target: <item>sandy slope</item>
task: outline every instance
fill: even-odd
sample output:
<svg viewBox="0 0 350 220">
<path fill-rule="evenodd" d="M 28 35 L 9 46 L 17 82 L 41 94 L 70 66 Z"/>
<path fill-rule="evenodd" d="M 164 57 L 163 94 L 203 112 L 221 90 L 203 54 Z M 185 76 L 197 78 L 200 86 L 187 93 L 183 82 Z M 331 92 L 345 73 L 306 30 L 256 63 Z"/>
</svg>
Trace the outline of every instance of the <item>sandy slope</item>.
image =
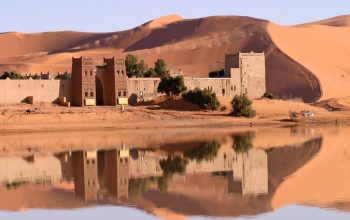
<svg viewBox="0 0 350 220">
<path fill-rule="evenodd" d="M 350 57 L 350 41 L 348 40 L 350 36 L 350 26 L 349 24 L 350 16 L 340 17 L 341 18 L 332 19 L 317 23 L 303 25 L 295 27 L 284 27 L 273 24 L 269 24 L 268 30 L 271 35 L 272 39 L 281 50 L 315 74 L 320 81 L 322 86 L 322 99 L 328 99 L 334 97 L 339 97 L 350 96 L 350 92 L 349 88 L 350 82 L 350 67 L 349 63 Z"/>
<path fill-rule="evenodd" d="M 285 98 L 301 98 L 307 102 L 314 102 L 320 98 L 341 97 L 349 96 L 349 92 L 345 89 L 350 83 L 349 71 L 350 67 L 346 62 L 349 58 L 349 44 L 346 37 L 350 34 L 349 20 L 347 16 L 296 27 L 282 27 L 267 21 L 246 17 L 231 16 L 211 17 L 187 20 L 175 15 L 170 15 L 146 23 L 130 30 L 106 33 L 55 32 L 28 34 L 16 33 L 0 33 L 0 71 L 11 70 L 23 72 L 61 72 L 71 70 L 71 56 L 94 56 L 99 63 L 102 57 L 118 56 L 122 57 L 130 53 L 135 54 L 144 59 L 150 66 L 158 58 L 164 58 L 168 63 L 171 71 L 183 70 L 186 76 L 206 77 L 209 71 L 220 69 L 224 67 L 224 53 L 232 53 L 254 51 L 258 52 L 265 51 L 266 55 L 267 81 L 267 89 Z"/>
</svg>

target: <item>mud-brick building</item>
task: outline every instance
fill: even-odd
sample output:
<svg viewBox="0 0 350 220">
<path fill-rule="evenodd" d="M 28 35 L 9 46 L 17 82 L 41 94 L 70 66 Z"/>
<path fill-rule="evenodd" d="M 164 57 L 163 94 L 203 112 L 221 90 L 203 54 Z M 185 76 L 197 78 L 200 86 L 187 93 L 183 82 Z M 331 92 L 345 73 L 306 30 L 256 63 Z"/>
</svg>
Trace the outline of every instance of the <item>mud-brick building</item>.
<svg viewBox="0 0 350 220">
<path fill-rule="evenodd" d="M 128 98 L 129 104 L 133 104 L 140 101 L 146 101 L 151 100 L 161 95 L 156 91 L 160 82 L 160 78 L 128 78 L 126 72 L 124 59 L 110 58 L 104 58 L 102 65 L 96 65 L 93 58 L 89 57 L 82 57 L 78 58 L 72 58 L 72 80 L 0 80 L 0 87 L 4 93 L 0 98 L 0 104 L 12 104 L 21 102 L 28 97 L 33 97 L 35 102 L 56 102 L 62 97 L 73 106 L 83 106 L 106 105 L 114 106 L 118 104 L 119 98 Z M 232 97 L 236 95 L 246 95 L 251 99 L 259 98 L 266 92 L 265 67 L 265 53 L 240 53 L 236 54 L 231 54 L 225 55 L 225 73 L 224 77 L 218 78 L 202 78 L 184 77 L 185 86 L 190 90 L 197 88 L 204 89 L 208 89 L 214 92 L 220 97 Z"/>
<path fill-rule="evenodd" d="M 242 95 L 246 95 L 251 98 L 258 98 L 262 96 L 266 91 L 266 84 L 265 53 L 252 53 L 254 52 L 247 53 L 243 53 L 239 52 L 238 54 L 229 54 L 225 55 L 225 77 L 231 79 L 231 84 L 233 87 L 233 94 Z"/>
<path fill-rule="evenodd" d="M 108 59 L 104 58 L 104 64 L 101 66 L 95 66 L 92 58 L 88 57 L 82 57 L 78 58 L 72 58 L 72 106 L 100 105 L 107 105 L 116 106 L 118 98 L 127 97 L 127 78 L 124 60 L 122 59 L 110 58 Z"/>
</svg>

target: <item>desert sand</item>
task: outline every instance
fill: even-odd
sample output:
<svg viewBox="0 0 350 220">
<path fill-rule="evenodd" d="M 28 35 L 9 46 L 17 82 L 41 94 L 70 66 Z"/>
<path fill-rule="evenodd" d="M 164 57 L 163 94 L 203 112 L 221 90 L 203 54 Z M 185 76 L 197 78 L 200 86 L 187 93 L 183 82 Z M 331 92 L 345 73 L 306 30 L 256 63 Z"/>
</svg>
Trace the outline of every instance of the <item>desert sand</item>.
<svg viewBox="0 0 350 220">
<path fill-rule="evenodd" d="M 37 103 L 33 105 L 24 104 L 12 105 L 0 105 L 0 129 L 3 133 L 8 132 L 52 131 L 69 130 L 95 130 L 100 128 L 119 129 L 135 129 L 176 128 L 214 127 L 218 128 L 222 127 L 243 126 L 268 125 L 292 125 L 297 123 L 290 121 L 290 111 L 298 111 L 307 110 L 315 113 L 315 117 L 304 122 L 309 123 L 348 123 L 350 120 L 350 111 L 335 111 L 331 112 L 322 107 L 314 106 L 306 103 L 294 101 L 270 100 L 254 100 L 253 107 L 257 113 L 256 117 L 252 118 L 233 117 L 231 114 L 232 110 L 230 103 L 231 99 L 223 98 L 221 100 L 222 108 L 218 111 L 207 111 L 198 109 L 198 107 L 181 99 L 156 101 L 142 104 L 135 106 L 128 106 L 125 113 L 121 113 L 121 107 L 111 107 L 107 106 L 89 107 L 82 108 L 78 107 L 62 107 L 47 103 Z M 29 109 L 35 111 L 29 114 L 25 112 Z"/>
<path fill-rule="evenodd" d="M 123 57 L 127 54 L 136 54 L 150 65 L 158 58 L 162 58 L 166 60 L 171 71 L 175 72 L 181 69 L 186 76 L 201 77 L 207 77 L 209 71 L 218 70 L 224 68 L 224 53 L 233 53 L 254 51 L 258 52 L 265 51 L 266 55 L 267 75 L 267 89 L 285 98 L 301 98 L 308 103 L 326 99 L 343 97 L 348 99 L 350 95 L 347 88 L 350 83 L 349 68 L 349 53 L 350 47 L 347 37 L 350 33 L 349 16 L 345 16 L 319 22 L 290 27 L 281 26 L 268 21 L 247 17 L 230 16 L 212 17 L 196 19 L 184 19 L 176 15 L 170 15 L 149 22 L 129 30 L 109 33 L 85 33 L 69 31 L 40 33 L 0 33 L 0 72 L 7 71 L 18 71 L 23 73 L 71 71 L 71 56 L 92 56 L 99 60 L 102 56 L 109 57 L 114 56 Z"/>
</svg>

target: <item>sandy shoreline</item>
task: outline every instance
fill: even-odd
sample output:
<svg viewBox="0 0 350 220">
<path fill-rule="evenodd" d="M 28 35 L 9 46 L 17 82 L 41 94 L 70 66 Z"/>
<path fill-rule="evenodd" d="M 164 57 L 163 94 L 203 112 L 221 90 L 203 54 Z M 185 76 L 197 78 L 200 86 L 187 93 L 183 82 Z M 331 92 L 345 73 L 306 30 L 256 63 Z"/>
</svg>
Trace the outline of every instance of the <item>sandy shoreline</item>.
<svg viewBox="0 0 350 220">
<path fill-rule="evenodd" d="M 350 111 L 344 111 L 330 112 L 325 109 L 298 102 L 259 100 L 254 101 L 254 108 L 257 112 L 256 118 L 238 118 L 230 116 L 231 109 L 225 100 L 222 100 L 224 108 L 220 111 L 214 112 L 195 109 L 191 106 L 186 106 L 176 102 L 149 104 L 142 106 L 128 106 L 125 113 L 120 113 L 120 107 L 108 107 L 68 108 L 55 106 L 48 104 L 41 103 L 33 105 L 20 104 L 16 105 L 0 106 L 0 130 L 2 134 L 10 132 L 36 132 L 63 131 L 107 129 L 146 129 L 169 128 L 199 128 L 201 127 L 214 128 L 249 126 L 293 125 L 297 123 L 289 121 L 289 111 L 311 110 L 316 115 L 311 121 L 305 122 L 314 124 L 329 123 L 346 123 L 350 122 Z M 29 109 L 34 110 L 34 113 L 25 113 Z"/>
</svg>

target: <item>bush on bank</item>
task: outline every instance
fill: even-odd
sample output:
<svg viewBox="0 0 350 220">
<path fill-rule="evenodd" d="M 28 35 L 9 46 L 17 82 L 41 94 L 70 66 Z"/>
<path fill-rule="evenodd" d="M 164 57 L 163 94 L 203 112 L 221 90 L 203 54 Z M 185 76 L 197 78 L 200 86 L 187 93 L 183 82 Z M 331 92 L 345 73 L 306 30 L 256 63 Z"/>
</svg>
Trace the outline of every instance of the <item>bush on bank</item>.
<svg viewBox="0 0 350 220">
<path fill-rule="evenodd" d="M 197 104 L 200 108 L 208 110 L 213 110 L 211 111 L 217 110 L 219 109 L 221 105 L 217 98 L 215 93 L 210 90 L 206 89 L 202 90 L 198 88 L 193 89 L 195 90 L 191 90 L 183 94 L 184 99 L 190 102 Z"/>
<path fill-rule="evenodd" d="M 239 117 L 244 117 L 251 118 L 255 117 L 256 113 L 256 111 L 252 109 L 252 102 L 247 96 L 243 95 L 239 96 L 237 94 L 231 102 L 233 110 L 233 115 Z"/>
</svg>

